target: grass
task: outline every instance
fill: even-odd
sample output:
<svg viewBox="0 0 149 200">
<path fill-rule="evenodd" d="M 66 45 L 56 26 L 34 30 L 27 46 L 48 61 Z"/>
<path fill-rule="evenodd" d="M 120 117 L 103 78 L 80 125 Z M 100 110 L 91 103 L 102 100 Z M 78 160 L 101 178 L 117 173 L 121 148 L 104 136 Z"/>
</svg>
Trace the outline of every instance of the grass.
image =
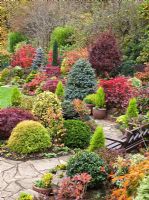
<svg viewBox="0 0 149 200">
<path fill-rule="evenodd" d="M 0 108 L 5 108 L 11 105 L 11 98 L 13 91 L 14 87 L 0 87 Z"/>
</svg>

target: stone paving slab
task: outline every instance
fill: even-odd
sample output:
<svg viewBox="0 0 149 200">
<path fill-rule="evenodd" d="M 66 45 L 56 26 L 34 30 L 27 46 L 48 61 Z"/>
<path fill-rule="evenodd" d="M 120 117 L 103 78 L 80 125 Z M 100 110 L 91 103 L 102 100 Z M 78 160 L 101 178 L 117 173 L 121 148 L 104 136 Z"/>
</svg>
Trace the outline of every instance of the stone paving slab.
<svg viewBox="0 0 149 200">
<path fill-rule="evenodd" d="M 34 181 L 40 178 L 44 172 L 46 172 L 50 169 L 55 167 L 60 164 L 64 163 L 68 160 L 70 156 L 63 156 L 59 158 L 44 159 L 36 160 L 30 160 L 25 162 L 17 161 L 13 161 L 8 159 L 0 158 L 0 200 L 16 200 L 21 192 L 23 191 L 27 192 L 31 194 L 35 194 L 35 193 L 32 189 L 32 185 Z"/>
</svg>

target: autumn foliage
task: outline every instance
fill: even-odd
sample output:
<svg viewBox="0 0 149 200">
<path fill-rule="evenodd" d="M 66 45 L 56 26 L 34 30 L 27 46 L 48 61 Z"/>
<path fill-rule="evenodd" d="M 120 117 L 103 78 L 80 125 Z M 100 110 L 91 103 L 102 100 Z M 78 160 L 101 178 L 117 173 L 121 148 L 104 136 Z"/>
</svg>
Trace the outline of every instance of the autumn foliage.
<svg viewBox="0 0 149 200">
<path fill-rule="evenodd" d="M 92 67 L 96 69 L 97 74 L 104 73 L 108 73 L 110 72 L 117 67 L 118 67 L 121 61 L 121 54 L 117 44 L 115 36 L 109 31 L 107 32 L 105 32 L 100 35 L 99 36 L 95 42 L 89 47 L 89 60 L 92 65 Z"/>
<path fill-rule="evenodd" d="M 32 66 L 32 63 L 35 56 L 36 51 L 35 48 L 30 45 L 25 45 L 17 51 L 12 57 L 11 66 L 15 67 L 16 66 L 20 66 L 24 68 L 28 68 Z"/>
</svg>

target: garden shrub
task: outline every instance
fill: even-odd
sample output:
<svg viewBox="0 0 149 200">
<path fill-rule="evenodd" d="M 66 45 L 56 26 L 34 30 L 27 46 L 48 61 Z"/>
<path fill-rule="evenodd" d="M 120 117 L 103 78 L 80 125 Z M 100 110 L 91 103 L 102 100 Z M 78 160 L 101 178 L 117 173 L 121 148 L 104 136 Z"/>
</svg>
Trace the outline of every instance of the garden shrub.
<svg viewBox="0 0 149 200">
<path fill-rule="evenodd" d="M 21 103 L 22 95 L 20 91 L 16 86 L 14 89 L 13 87 L 12 97 L 11 95 L 11 100 L 12 106 L 16 106 L 16 107 L 20 105 Z"/>
<path fill-rule="evenodd" d="M 137 194 L 135 199 L 133 200 L 145 200 L 149 199 L 149 175 L 148 175 L 145 177 L 144 178 L 141 182 L 140 185 L 137 190 Z"/>
<path fill-rule="evenodd" d="M 22 192 L 21 191 L 19 198 L 16 199 L 19 200 L 33 200 L 34 197 L 30 194 L 29 194 Z"/>
<path fill-rule="evenodd" d="M 118 108 L 122 110 L 122 109 L 126 108 L 130 99 L 130 98 L 134 97 L 136 93 L 135 93 L 136 91 L 129 82 L 127 78 L 123 77 L 118 77 L 108 80 L 100 80 L 99 85 L 100 86 L 104 88 L 104 91 L 106 95 L 106 104 L 108 108 Z"/>
<path fill-rule="evenodd" d="M 82 60 L 81 59 L 77 61 L 70 72 L 68 76 L 68 79 L 65 91 L 65 99 L 68 100 L 79 99 L 83 100 L 88 94 L 91 94 L 95 92 L 96 88 L 96 77 L 94 71 L 91 67 L 90 63 L 88 61 Z"/>
<path fill-rule="evenodd" d="M 30 120 L 26 120 L 26 121 L 21 122 L 14 128 L 8 141 L 8 145 L 7 145 L 12 151 L 23 154 L 27 154 L 40 151 L 47 148 L 51 146 L 51 141 L 50 137 L 46 128 L 45 128 L 38 122 Z"/>
<path fill-rule="evenodd" d="M 35 47 L 34 49 L 31 45 L 27 44 L 29 45 L 26 45 L 19 49 L 12 57 L 11 66 L 15 67 L 16 66 L 21 66 L 23 68 L 28 68 L 32 66 L 32 63 L 35 56 Z"/>
<path fill-rule="evenodd" d="M 70 158 L 68 162 L 67 169 L 67 175 L 71 177 L 72 177 L 77 174 L 84 173 L 88 173 L 90 176 L 91 174 L 92 179 L 89 185 L 92 187 L 98 187 L 99 184 L 103 184 L 107 179 L 107 165 L 106 167 L 102 159 L 95 153 L 94 152 L 82 151 L 83 152 L 79 152 L 75 155 Z"/>
<path fill-rule="evenodd" d="M 64 138 L 64 142 L 65 146 L 69 147 L 70 148 L 78 148 L 82 149 L 88 146 L 90 139 L 91 135 L 91 131 L 90 127 L 86 125 L 86 123 L 79 120 L 65 120 L 64 125 L 65 130 L 66 128 L 66 134 Z"/>
<path fill-rule="evenodd" d="M 126 113 L 126 115 L 128 119 L 137 118 L 138 116 L 137 102 L 135 98 L 131 98 L 133 99 L 130 99 L 128 107 Z"/>
<path fill-rule="evenodd" d="M 15 49 L 15 47 L 17 44 L 18 43 L 23 41 L 27 41 L 27 37 L 18 32 L 10 32 L 8 36 L 8 46 L 9 52 L 13 53 Z"/>
<path fill-rule="evenodd" d="M 74 106 L 72 102 L 68 100 L 64 100 L 66 101 L 63 101 L 61 105 L 62 105 L 62 111 L 64 119 L 71 119 L 78 118 L 78 115 L 74 108 Z"/>
<path fill-rule="evenodd" d="M 0 112 L 0 138 L 5 139 L 9 138 L 10 135 L 13 128 L 20 122 L 26 120 L 35 120 L 36 118 L 29 112 L 23 109 L 17 108 L 7 108 L 5 109 L 1 109 Z"/>
<path fill-rule="evenodd" d="M 17 77 L 22 78 L 24 74 L 23 68 L 19 66 L 15 66 L 15 67 L 11 69 L 12 76 L 19 76 Z"/>
<path fill-rule="evenodd" d="M 104 147 L 105 145 L 105 134 L 104 136 L 103 128 L 98 126 L 95 131 L 90 141 L 89 150 L 90 151 L 94 151 Z"/>
<path fill-rule="evenodd" d="M 140 80 L 135 77 L 132 78 L 128 80 L 131 82 L 132 86 L 139 88 L 143 85 L 142 84 L 141 80 Z"/>
<path fill-rule="evenodd" d="M 139 93 L 137 97 L 137 103 L 139 112 L 143 114 L 146 114 L 149 109 L 149 88 L 141 88 L 139 91 Z"/>
<path fill-rule="evenodd" d="M 44 61 L 44 52 L 42 48 L 40 47 L 36 49 L 36 53 L 34 59 L 33 58 L 32 68 L 33 70 L 37 70 L 40 66 L 41 67 Z"/>
<path fill-rule="evenodd" d="M 63 124 L 64 120 L 63 120 L 61 104 L 56 95 L 51 92 L 44 92 L 42 93 L 37 95 L 35 102 L 33 106 L 33 113 L 40 119 L 42 124 L 48 129 L 49 133 L 53 138 L 56 144 L 57 143 L 61 143 L 61 140 L 64 135 L 64 129 Z"/>
<path fill-rule="evenodd" d="M 90 94 L 86 96 L 83 100 L 86 104 L 91 104 L 95 105 L 96 103 L 96 94 Z"/>
<path fill-rule="evenodd" d="M 62 81 L 59 81 L 57 85 L 55 93 L 59 98 L 63 98 L 64 96 L 64 89 Z"/>
<path fill-rule="evenodd" d="M 110 72 L 115 68 L 116 68 L 120 65 L 121 61 L 121 54 L 119 49 L 114 35 L 109 31 L 107 32 L 105 32 L 100 35 L 99 36 L 95 42 L 90 46 L 89 51 L 89 60 L 92 65 L 92 67 L 96 69 L 97 74 L 100 74 L 101 72 L 105 73 L 109 73 Z"/>
<path fill-rule="evenodd" d="M 117 75 L 122 74 L 120 75 L 129 76 L 133 76 L 136 72 L 136 70 L 135 63 L 136 65 L 135 61 L 131 60 L 125 60 L 127 61 L 123 61 L 123 63 L 118 67 L 119 68 L 114 71 L 118 72 L 117 71 L 120 73 L 115 75 Z"/>
<path fill-rule="evenodd" d="M 55 39 L 53 46 L 53 54 L 52 65 L 54 66 L 58 66 L 59 65 L 58 58 L 58 44 L 56 40 Z"/>
<path fill-rule="evenodd" d="M 8 81 L 10 74 L 10 69 L 8 68 L 6 68 L 2 70 L 0 76 L 0 82 L 8 83 L 6 82 Z"/>
<path fill-rule="evenodd" d="M 61 71 L 63 74 L 67 74 L 70 70 L 77 60 L 82 59 L 86 59 L 87 61 L 88 57 L 88 53 L 87 48 L 81 49 L 83 48 L 71 51 L 65 52 L 64 53 L 64 58 L 61 65 Z"/>
<path fill-rule="evenodd" d="M 131 199 L 136 195 L 137 189 L 139 186 L 144 177 L 148 174 L 149 170 L 149 161 L 148 159 L 138 163 L 140 164 L 130 166 L 128 173 L 124 174 L 125 175 L 115 176 L 115 174 L 113 178 L 112 181 L 115 184 L 118 180 L 118 184 L 122 187 L 113 189 L 112 194 L 110 199 L 112 200 L 119 199 Z M 125 161 L 125 165 L 126 167 L 126 163 Z"/>
<path fill-rule="evenodd" d="M 51 37 L 50 46 L 53 47 L 54 42 L 57 41 L 59 47 L 63 47 L 68 45 L 72 45 L 73 44 L 72 37 L 72 36 L 74 32 L 72 27 L 66 26 L 64 27 L 56 27 L 53 31 L 51 35 Z"/>
<path fill-rule="evenodd" d="M 33 105 L 35 101 L 35 97 L 33 96 L 22 95 L 21 102 L 19 107 L 25 110 L 27 110 L 31 111 L 33 107 Z"/>
<path fill-rule="evenodd" d="M 2 69 L 8 66 L 9 66 L 11 54 L 6 50 L 4 49 L 5 50 L 1 49 L 0 50 L 0 68 Z"/>
<path fill-rule="evenodd" d="M 59 78 L 55 77 L 54 78 L 48 79 L 43 85 L 41 89 L 43 90 L 41 91 L 49 91 L 54 93 L 55 92 L 56 92 L 57 87 L 59 82 L 60 82 Z M 65 83 L 64 80 L 62 80 L 60 81 L 64 84 Z M 61 87 L 61 91 L 62 93 L 62 89 Z"/>
<path fill-rule="evenodd" d="M 96 93 L 95 100 L 95 104 L 97 108 L 104 108 L 105 106 L 105 96 L 104 89 L 101 87 L 100 86 Z"/>
<path fill-rule="evenodd" d="M 15 47 L 15 53 L 17 51 L 25 45 L 28 43 L 26 41 L 22 41 L 22 42 L 17 43 Z"/>
</svg>

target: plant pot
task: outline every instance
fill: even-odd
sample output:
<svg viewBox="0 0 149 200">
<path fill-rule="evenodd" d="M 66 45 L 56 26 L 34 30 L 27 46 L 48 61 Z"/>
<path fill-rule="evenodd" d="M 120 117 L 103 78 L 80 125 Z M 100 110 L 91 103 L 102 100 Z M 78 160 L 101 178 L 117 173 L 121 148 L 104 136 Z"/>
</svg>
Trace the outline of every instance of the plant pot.
<svg viewBox="0 0 149 200">
<path fill-rule="evenodd" d="M 93 113 L 93 109 L 94 105 L 92 104 L 86 104 L 87 107 L 90 111 L 90 115 L 94 114 Z"/>
<path fill-rule="evenodd" d="M 106 109 L 102 108 L 103 109 L 93 108 L 93 115 L 94 119 L 104 119 L 106 116 Z"/>
<path fill-rule="evenodd" d="M 32 188 L 32 189 L 37 192 L 44 195 L 49 196 L 52 192 L 52 188 L 42 188 L 36 187 L 34 184 Z"/>
</svg>

